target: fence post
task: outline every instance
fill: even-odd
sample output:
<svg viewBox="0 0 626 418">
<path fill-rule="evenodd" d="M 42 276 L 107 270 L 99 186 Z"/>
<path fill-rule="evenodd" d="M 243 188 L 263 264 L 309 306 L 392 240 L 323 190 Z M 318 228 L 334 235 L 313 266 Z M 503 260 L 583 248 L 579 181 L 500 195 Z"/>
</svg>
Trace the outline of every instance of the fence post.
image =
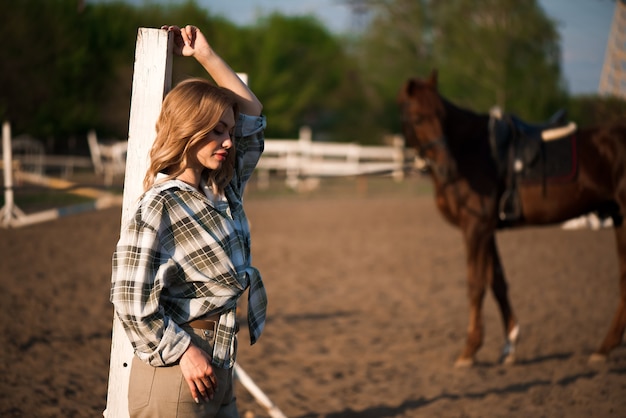
<svg viewBox="0 0 626 418">
<path fill-rule="evenodd" d="M 159 29 L 139 28 L 137 37 L 129 125 L 128 147 L 122 208 L 122 228 L 131 213 L 136 201 L 143 191 L 142 183 L 148 164 L 148 154 L 156 135 L 155 126 L 161 107 L 163 98 L 171 86 L 172 48 L 172 37 L 169 32 Z M 114 316 L 108 387 L 107 406 L 103 414 L 106 418 L 123 418 L 129 416 L 127 395 L 133 349 L 118 319 Z"/>
<path fill-rule="evenodd" d="M 403 137 L 399 135 L 393 135 L 392 139 L 392 143 L 395 150 L 394 157 L 394 161 L 397 165 L 397 169 L 393 171 L 392 175 L 393 179 L 399 182 L 404 179 L 404 173 L 405 155 L 404 151 L 405 147 L 405 142 Z"/>
<path fill-rule="evenodd" d="M 25 216 L 25 215 L 15 203 L 14 198 L 14 188 L 13 176 L 14 168 L 12 153 L 12 141 L 11 126 L 9 122 L 5 121 L 2 126 L 2 142 L 3 164 L 4 188 L 4 197 L 5 201 L 0 213 L 2 214 L 1 225 L 8 228 L 17 220 Z"/>
<path fill-rule="evenodd" d="M 312 131 L 310 127 L 306 126 L 302 126 L 299 131 L 298 144 L 298 150 L 296 155 L 288 154 L 287 158 L 286 181 L 287 186 L 293 189 L 297 189 L 300 182 L 301 171 L 303 167 L 307 166 L 308 162 L 311 158 L 311 153 Z"/>
<path fill-rule="evenodd" d="M 11 135 L 11 128 L 9 122 L 5 121 L 2 126 L 2 140 L 3 162 L 4 186 L 4 193 L 5 203 L 2 209 L 2 226 L 7 227 L 10 225 L 12 217 L 14 205 L 14 199 L 12 177 L 12 168 Z"/>
</svg>

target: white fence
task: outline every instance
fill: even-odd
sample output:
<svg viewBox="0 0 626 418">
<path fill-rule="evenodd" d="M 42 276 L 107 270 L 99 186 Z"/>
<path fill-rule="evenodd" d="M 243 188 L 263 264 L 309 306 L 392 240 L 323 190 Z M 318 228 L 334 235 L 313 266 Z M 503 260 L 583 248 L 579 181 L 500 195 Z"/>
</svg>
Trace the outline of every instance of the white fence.
<svg viewBox="0 0 626 418">
<path fill-rule="evenodd" d="M 95 130 L 90 130 L 87 136 L 92 162 L 94 167 L 95 173 L 104 177 L 105 186 L 111 186 L 116 176 L 124 177 L 126 165 L 126 159 L 128 148 L 128 141 L 115 141 L 100 142 L 96 134 Z"/>
<path fill-rule="evenodd" d="M 13 163 L 18 165 L 20 171 L 43 176 L 47 168 L 56 168 L 62 170 L 62 176 L 66 178 L 73 174 L 73 168 L 91 168 L 92 164 L 89 158 L 80 156 L 72 156 L 50 155 L 46 154 L 43 143 L 40 141 L 28 135 L 21 135 L 10 139 L 10 143 Z M 4 155 L 4 148 L 2 151 Z"/>
<path fill-rule="evenodd" d="M 66 174 L 76 166 L 90 166 L 91 162 L 80 157 L 68 156 L 64 157 L 60 156 L 54 160 L 45 155 L 43 146 L 39 141 L 26 137 L 12 139 L 11 134 L 11 128 L 9 123 L 5 121 L 2 125 L 2 174 L 4 186 L 4 204 L 0 210 L 0 226 L 5 228 L 12 227 L 18 227 L 51 220 L 89 210 L 95 210 L 121 204 L 120 197 L 95 189 L 78 185 L 63 179 L 47 177 L 45 173 L 45 167 L 53 165 L 64 168 Z M 96 199 L 91 202 L 79 204 L 32 213 L 26 214 L 15 204 L 14 193 L 14 177 L 18 183 L 25 182 L 41 185 L 48 188 L 66 189 L 72 188 L 70 193 L 89 198 Z"/>
<path fill-rule="evenodd" d="M 8 139 L 12 154 L 12 163 L 17 165 L 19 172 L 44 176 L 49 168 L 62 169 L 62 177 L 66 179 L 72 175 L 74 168 L 93 168 L 95 173 L 103 177 L 105 185 L 111 186 L 116 176 L 124 177 L 128 141 L 109 140 L 102 142 L 97 138 L 95 130 L 90 130 L 87 136 L 90 153 L 90 157 L 71 155 L 52 155 L 46 154 L 43 142 L 28 135 L 22 135 Z M 4 146 L 0 154 L 5 154 Z"/>
<path fill-rule="evenodd" d="M 415 161 L 415 151 L 404 148 L 404 139 L 400 136 L 394 136 L 390 138 L 391 146 L 364 146 L 352 143 L 313 142 L 310 128 L 305 127 L 300 130 L 299 139 L 266 139 L 264 152 L 257 166 L 258 183 L 260 188 L 267 188 L 269 184 L 270 172 L 280 172 L 285 174 L 287 186 L 296 189 L 301 188 L 304 180 L 306 184 L 315 184 L 315 180 L 325 177 L 356 176 L 382 174 L 388 174 L 398 181 L 403 179 L 405 170 L 413 166 Z"/>
</svg>

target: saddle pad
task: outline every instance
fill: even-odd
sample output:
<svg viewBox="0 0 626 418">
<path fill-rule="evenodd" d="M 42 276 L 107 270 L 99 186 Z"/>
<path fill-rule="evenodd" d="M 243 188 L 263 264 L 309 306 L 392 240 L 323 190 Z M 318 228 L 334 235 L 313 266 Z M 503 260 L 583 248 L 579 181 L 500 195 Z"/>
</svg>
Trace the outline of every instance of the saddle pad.
<svg viewBox="0 0 626 418">
<path fill-rule="evenodd" d="M 576 142 L 576 135 L 574 134 L 563 138 L 549 141 L 542 141 L 540 145 L 541 151 L 538 156 L 531 161 L 526 163 L 521 173 L 519 178 L 522 184 L 526 184 L 539 182 L 552 183 L 562 183 L 571 181 L 575 179 L 578 169 L 578 162 Z"/>
</svg>

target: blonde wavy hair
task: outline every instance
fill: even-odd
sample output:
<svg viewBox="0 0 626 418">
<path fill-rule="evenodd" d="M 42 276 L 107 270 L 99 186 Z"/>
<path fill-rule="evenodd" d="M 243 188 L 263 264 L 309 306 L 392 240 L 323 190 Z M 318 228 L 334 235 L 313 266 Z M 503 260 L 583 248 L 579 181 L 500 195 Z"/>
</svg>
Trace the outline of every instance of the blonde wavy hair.
<svg viewBox="0 0 626 418">
<path fill-rule="evenodd" d="M 214 85 L 207 80 L 199 78 L 190 78 L 180 83 L 167 94 L 163 102 L 161 111 L 156 124 L 156 138 L 149 154 L 150 163 L 143 182 L 145 192 L 154 185 L 157 174 L 162 172 L 167 176 L 164 181 L 175 178 L 183 172 L 187 166 L 188 150 L 195 144 L 207 136 L 218 124 L 223 113 L 229 109 L 233 109 L 236 121 L 238 117 L 238 106 L 235 95 L 228 89 Z M 205 169 L 202 176 L 215 194 L 222 193 L 233 176 L 235 160 L 234 138 L 232 147 L 220 169 L 216 170 Z"/>
</svg>

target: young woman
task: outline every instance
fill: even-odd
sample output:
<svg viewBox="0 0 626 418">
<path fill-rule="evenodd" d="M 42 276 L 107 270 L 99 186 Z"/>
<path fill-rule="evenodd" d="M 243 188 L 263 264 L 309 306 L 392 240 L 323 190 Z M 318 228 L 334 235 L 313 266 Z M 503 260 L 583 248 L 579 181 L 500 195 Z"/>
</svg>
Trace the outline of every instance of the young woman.
<svg viewBox="0 0 626 418">
<path fill-rule="evenodd" d="M 194 57 L 208 72 L 215 84 L 203 79 L 189 79 L 180 83 L 166 95 L 156 127 L 157 135 L 150 153 L 150 164 L 144 182 L 144 192 L 131 219 L 123 228 L 113 256 L 111 302 L 135 350 L 129 385 L 129 412 L 131 417 L 238 417 L 233 391 L 232 372 L 236 354 L 236 308 L 240 296 L 248 289 L 248 324 L 252 344 L 258 339 L 264 326 L 267 300 L 260 274 L 251 264 L 249 227 L 242 203 L 243 190 L 262 153 L 265 122 L 261 103 L 225 62 L 213 50 L 199 29 L 193 26 L 163 26 L 174 35 L 175 54 Z"/>
</svg>

